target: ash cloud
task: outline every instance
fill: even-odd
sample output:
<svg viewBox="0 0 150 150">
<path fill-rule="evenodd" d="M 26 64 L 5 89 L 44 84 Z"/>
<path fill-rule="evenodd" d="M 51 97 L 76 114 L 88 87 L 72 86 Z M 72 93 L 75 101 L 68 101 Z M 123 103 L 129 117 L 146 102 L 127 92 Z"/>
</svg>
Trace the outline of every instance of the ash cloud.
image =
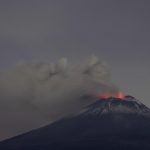
<svg viewBox="0 0 150 150">
<path fill-rule="evenodd" d="M 8 138 L 8 137 L 16 135 L 41 126 L 51 122 L 64 116 L 75 112 L 86 106 L 96 100 L 96 97 L 91 96 L 95 93 L 102 91 L 109 91 L 114 92 L 118 89 L 111 82 L 110 73 L 105 64 L 96 57 L 93 56 L 85 60 L 78 62 L 74 64 L 69 64 L 66 58 L 62 58 L 57 62 L 39 62 L 35 61 L 29 62 L 19 62 L 16 66 L 9 70 L 5 71 L 1 71 L 0 78 L 0 120 L 1 124 L 0 131 L 1 132 L 0 139 Z"/>
</svg>

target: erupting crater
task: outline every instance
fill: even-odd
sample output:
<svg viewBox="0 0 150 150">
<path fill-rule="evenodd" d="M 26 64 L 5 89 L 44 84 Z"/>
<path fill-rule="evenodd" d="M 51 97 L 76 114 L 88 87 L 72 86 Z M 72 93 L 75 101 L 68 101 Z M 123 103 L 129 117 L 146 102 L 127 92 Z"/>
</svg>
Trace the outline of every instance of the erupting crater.
<svg viewBox="0 0 150 150">
<path fill-rule="evenodd" d="M 125 95 L 122 91 L 119 91 L 115 93 L 109 92 L 104 92 L 96 93 L 96 97 L 100 98 L 101 99 L 107 99 L 111 97 L 118 98 L 118 99 L 122 99 L 126 96 Z"/>
</svg>

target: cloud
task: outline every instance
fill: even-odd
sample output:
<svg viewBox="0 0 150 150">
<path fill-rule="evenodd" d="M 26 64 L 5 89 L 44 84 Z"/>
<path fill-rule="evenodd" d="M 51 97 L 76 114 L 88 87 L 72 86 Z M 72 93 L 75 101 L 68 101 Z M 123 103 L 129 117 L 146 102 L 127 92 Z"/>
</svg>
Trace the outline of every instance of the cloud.
<svg viewBox="0 0 150 150">
<path fill-rule="evenodd" d="M 19 62 L 16 66 L 9 70 L 5 71 L 1 71 L 0 80 L 0 120 L 2 124 L 0 130 L 2 133 L 1 139 L 19 134 L 27 131 L 41 126 L 51 122 L 64 116 L 69 114 L 74 113 L 79 110 L 96 100 L 96 97 L 92 96 L 96 93 L 100 91 L 109 91 L 113 92 L 118 89 L 111 83 L 110 74 L 107 68 L 105 63 L 101 62 L 97 57 L 93 56 L 89 58 L 81 61 L 74 64 L 69 64 L 66 58 L 62 58 L 57 62 L 40 62 L 36 61 L 28 62 Z"/>
</svg>

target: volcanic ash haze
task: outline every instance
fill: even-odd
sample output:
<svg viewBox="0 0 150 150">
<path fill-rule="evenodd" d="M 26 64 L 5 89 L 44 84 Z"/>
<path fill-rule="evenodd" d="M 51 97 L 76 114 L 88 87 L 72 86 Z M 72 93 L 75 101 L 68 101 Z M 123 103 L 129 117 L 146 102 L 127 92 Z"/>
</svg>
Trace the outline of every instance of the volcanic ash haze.
<svg viewBox="0 0 150 150">
<path fill-rule="evenodd" d="M 117 91 L 117 89 L 111 82 L 110 78 L 110 74 L 105 64 L 96 57 L 92 56 L 84 61 L 79 62 L 73 65 L 68 64 L 67 60 L 64 58 L 55 63 L 47 62 L 39 62 L 35 61 L 29 62 L 22 62 L 18 63 L 15 67 L 6 71 L 1 71 L 0 80 L 0 120 L 1 124 L 0 131 L 0 139 L 2 139 L 19 134 L 48 123 L 53 121 L 67 114 L 77 111 L 96 100 L 98 98 L 93 97 L 93 93 L 103 92 L 107 91 L 113 93 Z"/>
</svg>

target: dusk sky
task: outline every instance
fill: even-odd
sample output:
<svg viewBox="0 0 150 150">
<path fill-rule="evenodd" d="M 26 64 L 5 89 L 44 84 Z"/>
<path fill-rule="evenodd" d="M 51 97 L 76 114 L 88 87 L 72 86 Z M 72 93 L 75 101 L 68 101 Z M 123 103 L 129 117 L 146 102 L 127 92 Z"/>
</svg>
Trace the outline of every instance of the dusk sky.
<svg viewBox="0 0 150 150">
<path fill-rule="evenodd" d="M 112 75 L 112 81 L 122 89 L 126 93 L 134 96 L 150 107 L 150 16 L 150 1 L 146 0 L 0 0 L 0 63 L 1 73 L 5 68 L 10 68 L 19 61 L 23 60 L 27 61 L 34 60 L 40 61 L 45 60 L 55 61 L 63 57 L 67 57 L 71 63 L 81 60 L 94 54 L 95 55 L 108 64 Z"/>
</svg>

